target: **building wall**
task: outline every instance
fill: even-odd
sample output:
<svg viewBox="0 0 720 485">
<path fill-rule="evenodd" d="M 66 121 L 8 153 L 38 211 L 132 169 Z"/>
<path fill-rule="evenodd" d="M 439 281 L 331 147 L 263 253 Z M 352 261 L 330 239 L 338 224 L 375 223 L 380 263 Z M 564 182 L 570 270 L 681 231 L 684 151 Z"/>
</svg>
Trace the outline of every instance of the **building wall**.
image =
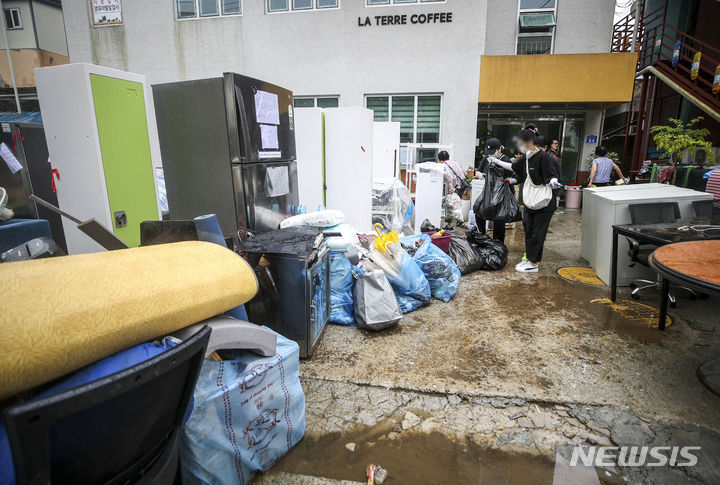
<svg viewBox="0 0 720 485">
<path fill-rule="evenodd" d="M 557 24 L 554 49 L 554 54 L 589 53 L 608 53 L 610 49 L 616 0 L 558 0 L 557 15 Z"/>
<path fill-rule="evenodd" d="M 556 24 L 553 54 L 588 53 L 602 53 L 609 52 L 610 48 L 614 14 L 615 0 L 556 0 Z M 516 0 L 487 0 L 487 23 L 485 55 L 514 55 L 518 30 L 518 14 L 520 2 Z"/>
<path fill-rule="evenodd" d="M 364 94 L 442 93 L 441 143 L 454 145 L 455 159 L 468 164 L 474 160 L 480 57 L 484 50 L 486 1 L 449 0 L 445 3 L 407 6 L 365 7 L 362 0 L 341 0 L 341 9 L 265 14 L 263 0 L 243 0 L 243 16 L 176 21 L 173 0 L 124 0 L 122 4 L 124 25 L 90 28 L 88 0 L 65 0 L 63 4 L 71 62 L 84 61 L 143 74 L 153 83 L 217 76 L 226 71 L 233 71 L 270 81 L 290 89 L 297 95 L 340 95 L 340 106 L 364 106 Z M 358 18 L 381 16 L 432 12 L 453 12 L 452 23 L 358 27 Z"/>
<path fill-rule="evenodd" d="M 61 55 L 67 57 L 68 53 L 62 10 L 63 9 L 33 0 L 33 7 L 35 15 L 35 21 L 39 48 L 45 51 Z"/>
<path fill-rule="evenodd" d="M 30 7 L 28 0 L 7 0 L 2 2 L 4 9 L 17 8 L 20 10 L 21 20 L 23 29 L 7 30 L 8 42 L 11 49 L 32 49 L 37 48 L 37 46 Z M 0 48 L 5 49 L 4 37 L 0 35 Z M 5 21 L 3 17 L 0 21 Z"/>
<path fill-rule="evenodd" d="M 35 68 L 66 64 L 70 61 L 67 57 L 38 49 L 12 49 L 11 54 L 15 79 L 18 87 L 31 87 L 35 86 L 33 70 Z M 4 52 L 0 54 L 0 87 L 13 87 L 12 78 L 7 57 Z"/>
</svg>

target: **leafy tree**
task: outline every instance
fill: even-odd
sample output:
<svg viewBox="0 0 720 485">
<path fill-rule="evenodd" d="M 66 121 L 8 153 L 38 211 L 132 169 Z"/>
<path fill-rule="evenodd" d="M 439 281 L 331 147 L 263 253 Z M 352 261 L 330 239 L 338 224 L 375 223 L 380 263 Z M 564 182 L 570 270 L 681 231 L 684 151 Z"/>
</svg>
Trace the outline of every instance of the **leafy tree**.
<svg viewBox="0 0 720 485">
<path fill-rule="evenodd" d="M 685 124 L 681 120 L 672 118 L 668 119 L 672 126 L 664 125 L 650 127 L 650 132 L 654 134 L 653 139 L 658 149 L 670 155 L 674 165 L 677 165 L 680 159 L 686 155 L 700 148 L 704 149 L 707 155 L 707 159 L 711 162 L 715 160 L 711 142 L 704 140 L 709 134 L 709 130 L 702 128 L 700 130 L 692 127 L 704 118 L 698 117 Z"/>
</svg>

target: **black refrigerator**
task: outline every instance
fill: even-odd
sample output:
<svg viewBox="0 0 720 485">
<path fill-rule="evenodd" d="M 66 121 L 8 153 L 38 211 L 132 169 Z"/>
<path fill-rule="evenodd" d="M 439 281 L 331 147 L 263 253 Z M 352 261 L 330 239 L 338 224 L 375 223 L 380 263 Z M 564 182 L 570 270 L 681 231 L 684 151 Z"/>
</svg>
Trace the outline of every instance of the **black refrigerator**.
<svg viewBox="0 0 720 485">
<path fill-rule="evenodd" d="M 245 237 L 248 232 L 261 233 L 276 229 L 284 218 L 295 214 L 298 206 L 297 176 L 292 92 L 267 82 L 233 73 L 225 73 L 222 77 L 152 85 L 161 153 L 171 219 L 188 219 L 208 213 L 216 214 L 225 237 Z"/>
</svg>

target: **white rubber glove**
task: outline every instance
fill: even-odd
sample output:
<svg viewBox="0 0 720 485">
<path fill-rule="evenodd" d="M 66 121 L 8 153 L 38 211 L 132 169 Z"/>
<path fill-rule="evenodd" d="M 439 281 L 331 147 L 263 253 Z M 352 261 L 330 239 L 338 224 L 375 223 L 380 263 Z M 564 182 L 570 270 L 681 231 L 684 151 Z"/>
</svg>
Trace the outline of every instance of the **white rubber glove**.
<svg viewBox="0 0 720 485">
<path fill-rule="evenodd" d="M 562 186 L 561 182 L 560 184 L 557 178 L 552 178 L 549 182 L 548 184 L 551 189 L 558 189 L 562 187 Z"/>
</svg>

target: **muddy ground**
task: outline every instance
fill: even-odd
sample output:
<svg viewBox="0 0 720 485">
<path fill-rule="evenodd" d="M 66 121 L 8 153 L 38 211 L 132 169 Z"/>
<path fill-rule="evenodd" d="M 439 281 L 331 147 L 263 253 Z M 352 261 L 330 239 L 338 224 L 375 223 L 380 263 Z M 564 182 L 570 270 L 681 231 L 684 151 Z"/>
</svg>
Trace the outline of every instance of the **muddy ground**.
<svg viewBox="0 0 720 485">
<path fill-rule="evenodd" d="M 716 357 L 720 348 L 720 300 L 679 300 L 677 308 L 669 311 L 674 323 L 664 332 L 656 331 L 652 311 L 612 308 L 607 302 L 609 288 L 564 280 L 555 273 L 560 266 L 587 266 L 579 256 L 581 214 L 569 212 L 554 216 L 539 274 L 519 274 L 513 270 L 524 249 L 520 225 L 505 238 L 511 251 L 508 266 L 499 272 L 479 272 L 463 277 L 457 296 L 447 304 L 438 301 L 405 316 L 396 328 L 375 333 L 330 324 L 311 358 L 303 361 L 300 368 L 307 400 L 307 437 L 257 483 L 338 483 L 342 480 L 362 482 L 366 465 L 378 461 L 390 471 L 387 483 L 541 483 L 552 483 L 557 451 L 573 445 L 637 446 L 647 444 L 670 446 L 703 446 L 697 467 L 615 468 L 597 471 L 597 483 L 720 483 L 720 398 L 706 389 L 695 376 L 697 365 Z M 651 291 L 644 294 L 641 302 L 657 308 L 660 295 Z M 619 298 L 628 299 L 628 289 L 620 289 Z M 354 442 L 354 452 L 344 446 Z"/>
</svg>

